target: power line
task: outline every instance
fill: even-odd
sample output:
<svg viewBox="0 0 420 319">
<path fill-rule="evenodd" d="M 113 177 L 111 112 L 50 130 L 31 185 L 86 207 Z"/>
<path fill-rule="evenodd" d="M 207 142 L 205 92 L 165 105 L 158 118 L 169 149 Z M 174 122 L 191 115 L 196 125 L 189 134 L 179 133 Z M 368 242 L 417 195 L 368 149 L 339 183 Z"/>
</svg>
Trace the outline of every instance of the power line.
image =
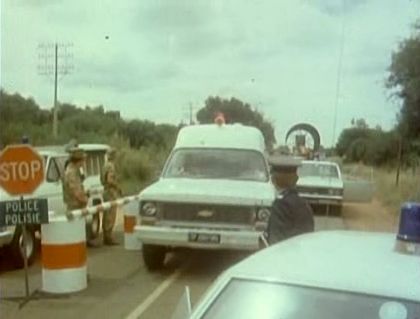
<svg viewBox="0 0 420 319">
<path fill-rule="evenodd" d="M 337 73 L 335 93 L 334 111 L 333 130 L 332 142 L 332 146 L 334 146 L 336 135 L 337 117 L 339 100 L 340 98 L 341 81 L 342 71 L 342 65 L 344 48 L 345 40 L 345 0 L 342 0 L 342 20 L 341 35 L 339 53 L 338 60 Z"/>
<path fill-rule="evenodd" d="M 73 58 L 73 54 L 69 52 L 71 47 L 74 46 L 70 43 L 51 43 L 47 44 L 38 44 L 38 56 L 39 62 L 37 67 L 39 75 L 45 76 L 53 80 L 54 84 L 53 120 L 53 135 L 56 139 L 58 135 L 58 85 L 58 81 L 63 77 L 71 73 L 74 69 L 72 62 Z"/>
</svg>

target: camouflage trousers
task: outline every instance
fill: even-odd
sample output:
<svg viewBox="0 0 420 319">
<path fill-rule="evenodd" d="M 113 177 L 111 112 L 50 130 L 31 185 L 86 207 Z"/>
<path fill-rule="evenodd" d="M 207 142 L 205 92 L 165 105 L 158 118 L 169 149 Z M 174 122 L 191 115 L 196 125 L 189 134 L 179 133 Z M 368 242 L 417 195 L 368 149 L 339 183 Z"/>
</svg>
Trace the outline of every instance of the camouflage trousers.
<svg viewBox="0 0 420 319">
<path fill-rule="evenodd" d="M 117 212 L 117 208 L 118 207 L 114 206 L 110 208 L 110 209 L 103 212 L 102 227 L 103 232 L 104 240 L 111 240 L 112 238 L 112 232 L 115 224 Z M 105 189 L 104 192 L 104 201 L 110 201 L 115 200 L 119 198 L 119 193 L 117 190 L 111 189 Z"/>
</svg>

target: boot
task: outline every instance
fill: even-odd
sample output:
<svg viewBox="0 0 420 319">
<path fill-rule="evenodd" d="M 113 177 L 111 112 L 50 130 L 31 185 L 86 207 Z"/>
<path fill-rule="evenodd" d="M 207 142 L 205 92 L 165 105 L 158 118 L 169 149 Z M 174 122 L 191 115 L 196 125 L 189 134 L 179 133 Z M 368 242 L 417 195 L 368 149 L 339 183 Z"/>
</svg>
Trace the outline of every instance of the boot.
<svg viewBox="0 0 420 319">
<path fill-rule="evenodd" d="M 119 245 L 119 241 L 118 243 L 114 238 L 113 240 L 112 236 L 106 236 L 103 241 L 104 245 L 111 246 Z"/>
</svg>

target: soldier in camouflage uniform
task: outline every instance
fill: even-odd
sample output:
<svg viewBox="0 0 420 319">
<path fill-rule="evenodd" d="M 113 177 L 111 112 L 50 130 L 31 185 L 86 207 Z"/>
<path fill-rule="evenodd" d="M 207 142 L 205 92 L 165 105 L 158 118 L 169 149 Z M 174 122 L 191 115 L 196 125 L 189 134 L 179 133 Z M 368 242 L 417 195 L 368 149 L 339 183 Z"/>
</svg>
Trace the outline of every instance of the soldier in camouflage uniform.
<svg viewBox="0 0 420 319">
<path fill-rule="evenodd" d="M 118 180 L 114 162 L 116 155 L 115 149 L 109 149 L 107 153 L 107 161 L 106 161 L 102 171 L 101 180 L 104 187 L 104 200 L 109 201 L 116 200 L 122 195 Z M 113 206 L 108 210 L 103 213 L 103 219 L 102 223 L 103 231 L 103 240 L 105 245 L 116 245 L 118 244 L 112 236 L 112 232 L 115 222 L 117 210 L 117 207 Z"/>
<path fill-rule="evenodd" d="M 66 214 L 69 219 L 72 219 L 73 217 L 70 212 L 71 210 L 78 209 L 86 207 L 88 200 L 88 194 L 85 192 L 83 184 L 83 178 L 81 172 L 81 168 L 83 167 L 86 156 L 83 150 L 77 147 L 73 147 L 68 149 L 69 155 L 69 162 L 65 170 L 64 178 L 63 183 L 63 199 L 66 206 Z"/>
</svg>

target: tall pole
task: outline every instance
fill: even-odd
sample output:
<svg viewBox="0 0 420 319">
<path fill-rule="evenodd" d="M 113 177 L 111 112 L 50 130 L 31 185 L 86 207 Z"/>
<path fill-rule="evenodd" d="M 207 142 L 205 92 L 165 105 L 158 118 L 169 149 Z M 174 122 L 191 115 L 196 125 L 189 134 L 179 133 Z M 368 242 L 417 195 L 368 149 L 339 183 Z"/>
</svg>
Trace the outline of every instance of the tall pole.
<svg viewBox="0 0 420 319">
<path fill-rule="evenodd" d="M 38 71 L 39 75 L 47 76 L 53 82 L 54 88 L 54 99 L 52 109 L 52 134 L 54 138 L 58 138 L 58 114 L 59 110 L 58 93 L 58 83 L 63 76 L 70 74 L 73 69 L 73 65 L 69 62 L 73 57 L 72 53 L 68 53 L 68 48 L 72 46 L 72 44 L 56 43 L 50 44 L 39 44 L 38 47 L 39 52 L 38 57 L 39 58 Z"/>
<path fill-rule="evenodd" d="M 54 75 L 54 102 L 53 121 L 53 137 L 57 139 L 58 133 L 58 112 L 57 93 L 58 73 L 58 46 L 56 42 L 55 47 L 55 56 Z"/>
<path fill-rule="evenodd" d="M 399 139 L 398 151 L 397 166 L 397 170 L 396 175 L 395 186 L 397 186 L 399 185 L 400 173 L 402 157 L 403 148 L 402 145 L 402 137 L 400 134 Z"/>
<path fill-rule="evenodd" d="M 193 123 L 193 108 L 192 103 L 190 103 L 189 108 L 189 113 L 190 125 L 194 124 Z"/>
</svg>

